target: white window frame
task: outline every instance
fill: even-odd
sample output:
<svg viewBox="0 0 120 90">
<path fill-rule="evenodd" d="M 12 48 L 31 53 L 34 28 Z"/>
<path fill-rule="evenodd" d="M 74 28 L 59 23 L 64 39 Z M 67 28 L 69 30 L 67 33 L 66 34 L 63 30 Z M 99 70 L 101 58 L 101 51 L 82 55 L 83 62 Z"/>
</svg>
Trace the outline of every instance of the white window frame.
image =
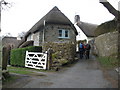
<svg viewBox="0 0 120 90">
<path fill-rule="evenodd" d="M 58 34 L 60 30 L 62 30 L 62 36 L 60 37 L 60 36 L 58 36 L 58 38 L 69 38 L 69 30 L 66 30 L 66 29 L 58 29 Z M 68 37 L 65 37 L 65 31 L 68 31 Z M 58 35 L 59 35 L 59 34 Z"/>
</svg>

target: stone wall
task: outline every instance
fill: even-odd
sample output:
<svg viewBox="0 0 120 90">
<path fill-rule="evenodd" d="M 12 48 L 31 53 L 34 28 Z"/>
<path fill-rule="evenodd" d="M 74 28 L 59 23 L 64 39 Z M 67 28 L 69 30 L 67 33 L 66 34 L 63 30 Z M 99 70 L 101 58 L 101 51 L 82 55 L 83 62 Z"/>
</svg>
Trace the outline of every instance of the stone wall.
<svg viewBox="0 0 120 90">
<path fill-rule="evenodd" d="M 76 36 L 74 30 L 68 25 L 59 25 L 55 24 L 57 25 L 53 24 L 51 24 L 45 27 L 45 42 L 53 42 L 66 41 L 70 41 L 75 42 L 76 38 Z M 59 38 L 59 29 L 64 29 L 69 31 L 69 38 Z M 41 35 L 40 38 L 42 38 Z"/>
<path fill-rule="evenodd" d="M 27 41 L 33 40 L 34 42 L 34 46 L 39 46 L 37 45 L 42 46 L 43 38 L 43 29 L 44 29 L 44 35 L 45 39 L 44 37 L 44 42 L 56 42 L 57 43 L 65 41 L 63 42 L 70 42 L 68 41 L 75 42 L 76 40 L 76 35 L 72 27 L 71 29 L 71 26 L 67 25 L 52 24 L 48 24 L 50 25 L 46 25 L 45 28 L 40 29 L 38 30 L 39 31 L 33 34 L 31 34 L 27 37 Z M 64 29 L 69 31 L 69 38 L 59 38 L 59 29 Z"/>
<path fill-rule="evenodd" d="M 70 62 L 74 61 L 76 52 L 76 43 L 72 42 L 64 43 L 65 42 L 61 43 L 56 43 L 48 42 L 46 43 L 45 43 L 43 48 L 45 52 L 47 50 L 49 49 L 47 48 L 51 48 L 52 50 L 52 64 L 55 65 L 56 61 L 59 65 L 60 64 L 68 62 L 70 63 Z"/>
<path fill-rule="evenodd" d="M 47 25 L 44 29 L 45 33 L 44 32 L 45 36 L 45 40 L 43 41 L 48 42 L 56 42 L 57 43 L 65 41 L 63 42 L 69 42 L 70 41 L 75 42 L 76 40 L 76 36 L 74 32 L 70 26 L 68 25 L 63 25 L 53 24 L 49 24 L 51 25 Z M 59 29 L 64 29 L 69 30 L 69 38 L 59 38 Z M 42 45 L 43 33 L 41 29 L 40 32 L 40 38 L 39 36 L 40 45 Z"/>
<path fill-rule="evenodd" d="M 118 33 L 116 30 L 115 32 L 111 32 L 104 34 L 101 35 L 95 38 L 94 45 L 95 43 L 95 50 L 94 48 L 95 52 L 98 52 L 95 54 L 98 54 L 100 56 L 113 56 L 117 57 L 118 49 Z"/>
</svg>

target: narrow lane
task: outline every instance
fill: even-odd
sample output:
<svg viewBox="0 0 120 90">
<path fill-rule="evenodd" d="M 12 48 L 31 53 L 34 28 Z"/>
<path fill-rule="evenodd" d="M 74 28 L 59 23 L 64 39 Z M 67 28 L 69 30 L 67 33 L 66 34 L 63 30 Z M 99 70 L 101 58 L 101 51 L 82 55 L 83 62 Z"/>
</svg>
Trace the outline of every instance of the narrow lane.
<svg viewBox="0 0 120 90">
<path fill-rule="evenodd" d="M 104 73 L 100 70 L 99 65 L 93 57 L 92 59 L 86 60 L 80 60 L 74 65 L 70 67 L 66 68 L 62 71 L 62 70 L 58 72 L 54 72 L 46 73 L 47 76 L 46 77 L 42 77 L 38 78 L 39 77 L 34 77 L 31 81 L 24 86 L 22 87 L 25 88 L 112 88 L 112 85 L 104 78 L 103 74 Z"/>
</svg>

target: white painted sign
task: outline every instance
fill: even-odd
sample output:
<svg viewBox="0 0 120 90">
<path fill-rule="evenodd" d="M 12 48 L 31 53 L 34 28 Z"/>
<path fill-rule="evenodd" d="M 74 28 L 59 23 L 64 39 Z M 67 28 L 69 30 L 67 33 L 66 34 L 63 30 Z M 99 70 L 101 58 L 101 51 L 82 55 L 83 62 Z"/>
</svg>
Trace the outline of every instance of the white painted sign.
<svg viewBox="0 0 120 90">
<path fill-rule="evenodd" d="M 30 52 L 26 51 L 25 63 L 25 67 L 39 69 L 46 69 L 47 61 L 47 53 L 42 53 L 34 52 Z"/>
</svg>

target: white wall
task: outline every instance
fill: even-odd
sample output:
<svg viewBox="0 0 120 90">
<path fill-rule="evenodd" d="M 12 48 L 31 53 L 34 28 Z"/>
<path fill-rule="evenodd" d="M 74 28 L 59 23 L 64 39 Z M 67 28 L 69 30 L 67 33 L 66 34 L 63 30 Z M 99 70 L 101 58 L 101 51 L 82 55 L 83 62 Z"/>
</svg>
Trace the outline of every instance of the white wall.
<svg viewBox="0 0 120 90">
<path fill-rule="evenodd" d="M 75 24 L 76 25 L 74 25 L 77 30 L 78 34 L 76 37 L 77 42 L 79 40 L 86 40 L 84 39 L 88 40 L 87 36 L 86 36 L 80 28 Z"/>
<path fill-rule="evenodd" d="M 78 34 L 76 37 L 76 41 L 83 40 L 85 40 L 86 39 L 88 43 L 88 39 L 89 39 L 83 32 L 75 23 L 74 25 L 77 30 Z M 76 46 L 76 51 L 78 51 L 78 43 Z"/>
</svg>

